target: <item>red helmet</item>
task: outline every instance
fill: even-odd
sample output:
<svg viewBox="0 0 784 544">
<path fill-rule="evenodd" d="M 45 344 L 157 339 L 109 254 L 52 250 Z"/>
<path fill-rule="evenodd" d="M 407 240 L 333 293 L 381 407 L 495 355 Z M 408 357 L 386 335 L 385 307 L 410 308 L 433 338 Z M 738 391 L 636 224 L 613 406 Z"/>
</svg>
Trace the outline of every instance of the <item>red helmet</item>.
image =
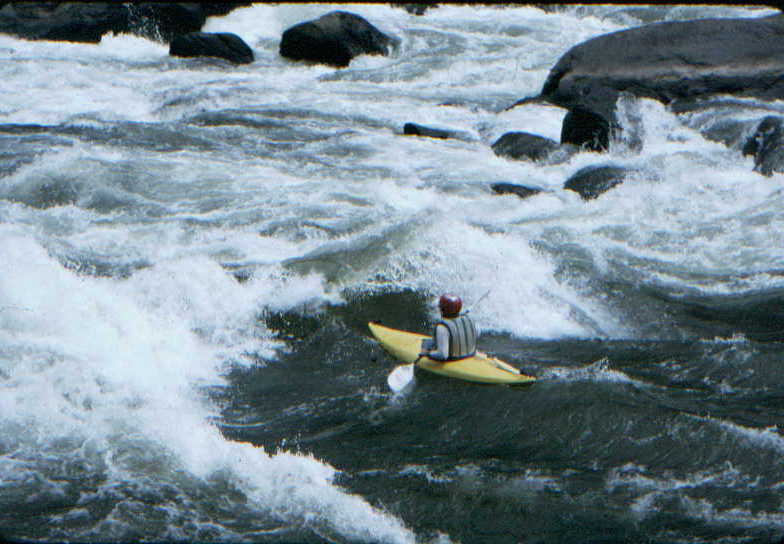
<svg viewBox="0 0 784 544">
<path fill-rule="evenodd" d="M 439 305 L 442 315 L 449 317 L 458 316 L 462 307 L 462 302 L 459 296 L 452 294 L 443 294 L 439 300 Z"/>
</svg>

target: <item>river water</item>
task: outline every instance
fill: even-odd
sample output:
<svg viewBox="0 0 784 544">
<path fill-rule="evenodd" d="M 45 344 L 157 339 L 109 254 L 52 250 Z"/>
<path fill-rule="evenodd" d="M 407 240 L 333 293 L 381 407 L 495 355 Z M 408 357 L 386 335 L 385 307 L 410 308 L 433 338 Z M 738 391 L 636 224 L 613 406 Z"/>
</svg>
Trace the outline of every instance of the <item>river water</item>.
<svg viewBox="0 0 784 544">
<path fill-rule="evenodd" d="M 761 177 L 738 147 L 709 140 L 705 128 L 782 112 L 784 104 L 743 101 L 676 114 L 652 100 L 630 101 L 623 106 L 625 135 L 605 154 L 582 152 L 563 160 L 535 164 L 496 157 L 489 146 L 506 131 L 521 130 L 559 139 L 563 110 L 534 103 L 505 110 L 518 99 L 538 93 L 552 65 L 572 46 L 593 36 L 650 22 L 709 17 L 765 16 L 773 10 L 723 6 L 568 6 L 555 8 L 444 5 L 419 17 L 386 5 L 259 5 L 209 19 L 204 30 L 236 32 L 251 46 L 257 59 L 250 65 L 168 57 L 168 46 L 133 36 L 107 36 L 97 45 L 0 39 L 0 533 L 8 540 L 103 542 L 143 540 L 340 543 L 771 542 L 784 537 L 784 373 L 784 177 Z M 420 374 L 401 394 L 390 390 L 385 380 L 396 363 L 368 338 L 367 321 L 377 319 L 397 328 L 426 332 L 437 317 L 435 300 L 444 290 L 460 293 L 480 328 L 479 347 L 538 377 L 537 384 L 521 389 L 474 385 Z M 401 41 L 389 57 L 358 56 L 346 70 L 288 62 L 277 54 L 284 29 L 343 6 Z M 638 174 L 593 201 L 561 188 L 579 168 L 596 164 L 627 165 Z M 402 136 L 406 121 L 455 130 L 461 137 L 443 140 Z M 492 182 L 520 183 L 544 190 L 530 199 L 492 193 Z"/>
</svg>

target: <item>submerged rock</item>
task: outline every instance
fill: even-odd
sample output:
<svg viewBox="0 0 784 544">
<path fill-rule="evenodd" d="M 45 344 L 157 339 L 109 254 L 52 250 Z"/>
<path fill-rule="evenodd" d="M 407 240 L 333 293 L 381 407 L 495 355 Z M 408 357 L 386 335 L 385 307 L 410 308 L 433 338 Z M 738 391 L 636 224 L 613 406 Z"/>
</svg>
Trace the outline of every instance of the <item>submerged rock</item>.
<svg viewBox="0 0 784 544">
<path fill-rule="evenodd" d="M 175 37 L 170 44 L 169 55 L 181 57 L 216 57 L 225 59 L 237 64 L 250 63 L 254 60 L 253 52 L 247 44 L 237 35 L 230 33 L 210 33 L 194 32 Z"/>
<path fill-rule="evenodd" d="M 784 131 L 782 127 L 784 123 L 784 118 L 777 116 L 766 116 L 759 124 L 755 132 L 747 141 L 743 148 L 744 155 L 753 155 L 755 163 L 754 170 L 766 176 L 770 176 L 775 172 L 784 172 Z"/>
<path fill-rule="evenodd" d="M 437 8 L 439 4 L 431 3 L 392 3 L 393 6 L 397 7 L 401 7 L 406 10 L 409 14 L 420 16 L 424 15 L 427 10 Z"/>
<path fill-rule="evenodd" d="M 457 138 L 459 133 L 443 129 L 433 128 L 413 123 L 406 123 L 403 129 L 403 133 L 406 135 L 422 136 L 441 139 Z"/>
<path fill-rule="evenodd" d="M 517 160 L 527 160 L 538 161 L 546 159 L 559 148 L 559 144 L 551 139 L 525 132 L 509 132 L 500 137 L 496 142 L 492 144 L 492 148 L 496 155 Z"/>
<path fill-rule="evenodd" d="M 522 185 L 505 182 L 491 184 L 491 189 L 497 194 L 503 195 L 506 194 L 513 194 L 518 196 L 523 199 L 530 197 L 541 192 L 541 189 L 528 187 Z"/>
<path fill-rule="evenodd" d="M 575 191 L 585 200 L 594 199 L 624 181 L 630 170 L 626 168 L 612 165 L 598 166 L 594 165 L 583 168 L 578 171 L 565 182 L 564 189 Z"/>
<path fill-rule="evenodd" d="M 346 67 L 354 57 L 363 54 L 387 55 L 395 40 L 383 33 L 363 18 L 355 14 L 343 11 L 333 11 L 313 21 L 304 22 L 288 29 L 283 33 L 280 45 L 280 55 L 295 60 L 303 60 L 340 67 Z"/>
</svg>

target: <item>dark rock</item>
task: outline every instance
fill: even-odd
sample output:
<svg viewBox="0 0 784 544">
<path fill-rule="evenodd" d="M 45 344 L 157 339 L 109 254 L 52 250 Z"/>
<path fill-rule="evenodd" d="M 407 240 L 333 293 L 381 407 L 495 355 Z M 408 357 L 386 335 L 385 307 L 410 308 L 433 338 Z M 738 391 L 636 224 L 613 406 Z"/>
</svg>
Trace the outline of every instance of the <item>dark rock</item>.
<svg viewBox="0 0 784 544">
<path fill-rule="evenodd" d="M 547 158 L 555 151 L 559 148 L 559 144 L 553 140 L 540 136 L 524 132 L 509 132 L 500 137 L 492 146 L 492 148 L 496 155 L 519 160 L 526 159 L 536 161 L 543 160 Z"/>
<path fill-rule="evenodd" d="M 742 154 L 745 156 L 756 156 L 761 146 L 758 140 L 758 136 L 755 129 L 755 132 L 752 136 L 748 137 L 744 144 L 742 148 Z"/>
<path fill-rule="evenodd" d="M 610 132 L 610 122 L 602 116 L 581 107 L 577 107 L 569 111 L 564 118 L 562 125 L 561 144 L 569 143 L 574 144 L 583 149 L 594 151 L 605 151 L 609 148 Z"/>
<path fill-rule="evenodd" d="M 363 54 L 373 54 L 386 55 L 395 40 L 380 31 L 360 16 L 345 11 L 333 11 L 313 21 L 304 22 L 288 29 L 283 33 L 280 45 L 281 56 L 295 60 L 303 60 L 340 67 L 346 67 L 354 57 Z"/>
<path fill-rule="evenodd" d="M 4 5 L 0 11 L 0 33 L 13 35 L 21 38 L 33 40 L 53 40 L 96 43 L 100 41 L 103 34 L 109 32 L 124 32 L 128 30 L 128 8 L 120 3 L 43 2 L 11 2 Z"/>
<path fill-rule="evenodd" d="M 206 17 L 215 16 L 224 16 L 236 9 L 242 7 L 248 7 L 253 5 L 253 2 L 207 2 L 203 3 L 199 3 Z"/>
<path fill-rule="evenodd" d="M 201 5 L 197 3 L 145 2 L 141 3 L 131 3 L 127 5 L 130 11 L 129 28 L 132 33 L 169 44 L 178 35 L 199 31 L 206 21 L 206 15 Z"/>
<path fill-rule="evenodd" d="M 565 182 L 564 189 L 575 191 L 585 200 L 593 199 L 624 181 L 630 170 L 624 167 L 612 166 L 589 166 L 579 170 Z"/>
<path fill-rule="evenodd" d="M 237 35 L 230 33 L 209 33 L 195 32 L 174 37 L 170 45 L 170 55 L 181 57 L 216 57 L 225 59 L 237 64 L 250 63 L 254 60 L 253 52 L 247 44 Z"/>
<path fill-rule="evenodd" d="M 766 116 L 759 124 L 753 136 L 749 138 L 743 148 L 743 155 L 753 155 L 755 162 L 754 170 L 766 176 L 770 176 L 775 172 L 784 172 L 784 131 L 782 127 L 784 123 L 784 118 L 776 116 Z"/>
<path fill-rule="evenodd" d="M 612 122 L 616 100 L 620 91 L 639 97 L 653 98 L 668 103 L 676 99 L 719 94 L 731 94 L 775 100 L 784 96 L 784 23 L 784 16 L 753 19 L 711 19 L 659 23 L 599 36 L 573 47 L 553 67 L 540 93 L 554 104 L 568 108 L 582 107 Z"/>
<path fill-rule="evenodd" d="M 503 195 L 504 194 L 514 194 L 523 199 L 530 197 L 541 192 L 541 189 L 528 187 L 516 184 L 504 182 L 491 184 L 491 188 L 495 193 Z"/>
<path fill-rule="evenodd" d="M 403 130 L 404 135 L 412 135 L 443 139 L 455 138 L 458 134 L 454 132 L 442 129 L 433 128 L 413 123 L 405 123 Z"/>
<path fill-rule="evenodd" d="M 147 38 L 169 42 L 177 35 L 200 30 L 206 20 L 206 11 L 200 3 L 146 2 L 137 3 L 105 2 L 9 2 L 0 7 L 0 33 L 9 34 L 32 40 L 51 40 L 96 43 L 108 32 L 136 34 Z"/>
<path fill-rule="evenodd" d="M 420 16 L 424 15 L 428 9 L 437 8 L 439 4 L 429 3 L 392 3 L 393 6 L 401 7 L 406 10 L 409 14 Z"/>
</svg>

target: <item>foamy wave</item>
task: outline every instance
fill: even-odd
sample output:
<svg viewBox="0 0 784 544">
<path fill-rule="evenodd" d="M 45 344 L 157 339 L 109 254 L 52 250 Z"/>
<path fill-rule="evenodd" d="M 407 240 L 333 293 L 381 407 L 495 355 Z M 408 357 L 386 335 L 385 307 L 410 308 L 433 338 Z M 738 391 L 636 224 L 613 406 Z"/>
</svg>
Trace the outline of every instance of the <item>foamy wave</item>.
<svg viewBox="0 0 784 544">
<path fill-rule="evenodd" d="M 784 513 L 777 511 L 771 512 L 761 511 L 753 512 L 747 509 L 739 508 L 724 509 L 718 508 L 710 501 L 706 499 L 696 499 L 686 496 L 680 501 L 686 513 L 691 517 L 715 525 L 730 525 L 750 528 L 761 527 L 768 529 L 772 527 L 784 528 Z"/>
<path fill-rule="evenodd" d="M 755 448 L 763 447 L 769 449 L 779 452 L 784 452 L 784 437 L 779 432 L 778 426 L 772 426 L 761 429 L 747 427 L 734 423 L 709 416 L 689 416 L 696 419 L 710 423 L 747 442 Z"/>
<path fill-rule="evenodd" d="M 696 493 L 710 487 L 732 488 L 737 487 L 752 487 L 756 485 L 756 480 L 743 473 L 728 462 L 712 471 L 700 471 L 679 478 L 666 473 L 658 475 L 651 475 L 647 467 L 631 463 L 613 469 L 608 473 L 605 485 L 608 493 L 629 492 L 633 497 L 629 507 L 632 513 L 639 519 L 647 518 L 661 509 L 659 502 L 674 497 L 679 497 L 682 501 L 688 496 L 684 493 L 692 492 Z"/>
<path fill-rule="evenodd" d="M 627 383 L 639 385 L 644 384 L 632 378 L 620 371 L 610 369 L 609 359 L 603 358 L 589 365 L 577 368 L 556 367 L 547 369 L 542 372 L 539 379 L 572 382 L 587 381 L 598 382 L 621 383 Z"/>
<path fill-rule="evenodd" d="M 379 274 L 397 285 L 431 293 L 434 297 L 443 292 L 459 293 L 481 329 L 510 332 L 523 337 L 550 338 L 593 335 L 619 331 L 620 327 L 610 314 L 555 279 L 554 265 L 528 245 L 526 240 L 510 234 L 495 235 L 477 226 L 449 217 L 461 215 L 459 208 L 468 205 L 462 199 L 448 203 L 433 193 L 420 201 L 420 206 L 439 208 L 439 219 L 426 221 L 418 230 L 417 237 L 406 243 L 405 250 L 379 264 Z M 480 304 L 473 305 L 487 294 Z M 438 310 L 433 306 L 434 317 Z M 452 214 L 446 207 L 453 207 Z"/>
<path fill-rule="evenodd" d="M 216 411 L 201 395 L 199 386 L 221 384 L 221 355 L 225 348 L 247 347 L 242 320 L 253 314 L 259 301 L 241 298 L 249 292 L 211 262 L 198 258 L 159 266 L 126 281 L 80 277 L 60 265 L 38 243 L 16 228 L 0 228 L 4 242 L 0 249 L 0 366 L 5 394 L 0 395 L 0 424 L 4 433 L 3 450 L 28 459 L 27 470 L 35 474 L 46 466 L 46 452 L 63 455 L 62 440 L 69 444 L 70 455 L 85 456 L 90 449 L 99 450 L 97 471 L 104 462 L 111 482 L 144 481 L 151 470 L 184 471 L 203 480 L 222 473 L 262 511 L 303 527 L 364 542 L 414 542 L 414 536 L 400 521 L 333 484 L 335 469 L 310 457 L 283 452 L 272 455 L 252 445 L 227 441 L 209 421 Z M 13 470 L 11 457 L 0 457 L 0 472 L 3 478 Z M 305 282 L 304 299 L 319 283 Z M 197 335 L 192 328 L 211 328 Z"/>
</svg>

